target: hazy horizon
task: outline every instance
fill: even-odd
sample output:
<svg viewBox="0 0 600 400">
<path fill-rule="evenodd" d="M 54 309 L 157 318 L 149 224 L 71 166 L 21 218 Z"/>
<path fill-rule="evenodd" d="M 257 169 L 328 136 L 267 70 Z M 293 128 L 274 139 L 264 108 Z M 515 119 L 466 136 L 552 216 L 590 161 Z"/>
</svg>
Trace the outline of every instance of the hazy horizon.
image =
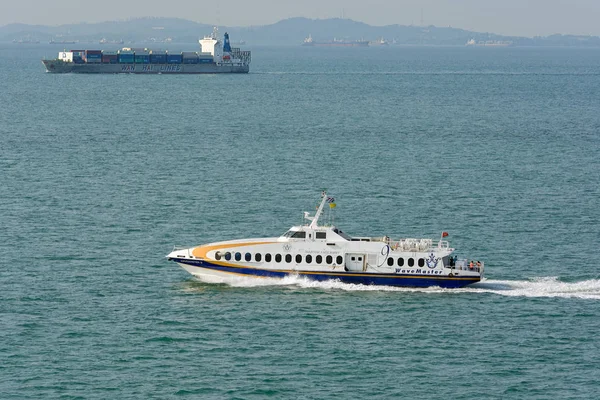
<svg viewBox="0 0 600 400">
<path fill-rule="evenodd" d="M 0 26 L 15 23 L 58 26 L 63 24 L 90 23 L 145 17 L 169 17 L 182 18 L 202 23 L 230 26 L 245 26 L 268 25 L 287 18 L 302 17 L 317 19 L 343 17 L 377 26 L 396 24 L 405 25 L 434 25 L 440 27 L 449 26 L 474 31 L 519 36 L 544 36 L 556 33 L 600 36 L 600 1 L 590 0 L 574 0 L 569 3 L 562 0 L 532 0 L 525 2 L 517 0 L 492 1 L 462 0 L 374 0 L 370 2 L 351 0 L 333 0 L 325 4 L 316 0 L 306 0 L 301 4 L 289 1 L 257 0 L 251 3 L 238 0 L 204 5 L 188 0 L 173 0 L 169 3 L 153 4 L 138 0 L 125 2 L 110 0 L 89 4 L 82 8 L 78 0 L 56 0 L 51 3 L 39 0 L 23 0 L 8 7 L 0 16 Z"/>
</svg>

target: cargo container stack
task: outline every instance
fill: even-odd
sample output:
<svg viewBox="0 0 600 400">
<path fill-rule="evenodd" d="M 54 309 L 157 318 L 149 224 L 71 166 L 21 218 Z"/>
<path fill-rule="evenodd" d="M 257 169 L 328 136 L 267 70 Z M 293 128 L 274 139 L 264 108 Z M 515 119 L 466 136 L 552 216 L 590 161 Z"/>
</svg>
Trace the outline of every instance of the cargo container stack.
<svg viewBox="0 0 600 400">
<path fill-rule="evenodd" d="M 102 51 L 100 50 L 85 50 L 84 55 L 83 53 L 83 58 L 86 63 L 101 63 L 102 61 Z"/>
<path fill-rule="evenodd" d="M 108 63 L 113 64 L 118 63 L 118 52 L 114 51 L 103 51 L 102 54 L 102 63 Z"/>
<path fill-rule="evenodd" d="M 80 64 L 84 63 L 84 59 L 83 57 L 85 50 L 71 50 L 71 53 L 73 53 L 73 62 L 79 64 Z"/>
<path fill-rule="evenodd" d="M 183 65 L 184 64 L 198 64 L 199 62 L 198 53 L 196 52 L 182 52 Z"/>
<path fill-rule="evenodd" d="M 198 57 L 199 63 L 213 63 L 214 61 L 213 57 L 211 53 L 207 53 L 201 52 L 199 54 L 198 52 Z"/>
<path fill-rule="evenodd" d="M 118 54 L 118 62 L 121 63 L 128 63 L 133 64 L 134 62 L 134 52 L 130 50 L 121 50 Z"/>
<path fill-rule="evenodd" d="M 150 63 L 153 64 L 167 64 L 167 53 L 166 51 L 156 50 L 152 50 L 150 53 Z"/>
<path fill-rule="evenodd" d="M 182 62 L 182 54 L 172 53 L 168 53 L 167 56 L 167 63 L 170 64 L 181 64 Z"/>
<path fill-rule="evenodd" d="M 134 59 L 136 64 L 149 64 L 150 62 L 150 53 L 146 50 L 138 50 L 134 52 Z"/>
</svg>

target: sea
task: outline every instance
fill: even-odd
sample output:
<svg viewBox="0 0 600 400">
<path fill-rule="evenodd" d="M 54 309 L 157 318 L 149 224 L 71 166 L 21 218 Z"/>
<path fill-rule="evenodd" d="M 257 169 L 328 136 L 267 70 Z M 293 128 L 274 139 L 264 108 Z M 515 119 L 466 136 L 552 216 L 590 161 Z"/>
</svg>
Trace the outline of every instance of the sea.
<svg viewBox="0 0 600 400">
<path fill-rule="evenodd" d="M 600 49 L 430 47 L 324 48 L 243 46 L 254 52 L 249 75 L 89 75 L 45 73 L 41 57 L 54 57 L 64 45 L 0 43 L 0 399 L 363 399 L 597 399 L 600 384 Z M 188 246 L 228 239 L 275 236 L 302 222 L 303 211 L 314 211 L 323 189 L 336 199 L 333 222 L 344 231 L 355 236 L 428 237 L 438 240 L 443 231 L 458 256 L 485 261 L 485 280 L 463 289 L 377 287 L 291 278 L 259 280 L 236 278 L 224 284 L 203 284 L 164 257 L 177 245 Z"/>
</svg>

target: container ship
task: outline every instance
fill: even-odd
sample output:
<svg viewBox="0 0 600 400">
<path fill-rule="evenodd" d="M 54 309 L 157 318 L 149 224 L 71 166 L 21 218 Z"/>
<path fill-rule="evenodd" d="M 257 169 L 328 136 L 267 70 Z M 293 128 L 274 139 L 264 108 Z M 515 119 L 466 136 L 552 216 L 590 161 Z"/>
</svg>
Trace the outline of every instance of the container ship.
<svg viewBox="0 0 600 400">
<path fill-rule="evenodd" d="M 251 52 L 231 47 L 228 33 L 224 33 L 223 42 L 218 37 L 218 30 L 215 28 L 212 34 L 198 41 L 201 47 L 201 52 L 177 52 L 157 51 L 146 49 L 124 48 L 118 51 L 86 50 L 75 50 L 59 52 L 58 58 L 51 60 L 42 60 L 47 72 L 54 73 L 107 73 L 176 74 L 229 73 L 248 73 L 251 59 Z"/>
<path fill-rule="evenodd" d="M 335 38 L 331 41 L 321 42 L 315 41 L 310 35 L 304 39 L 303 46 L 336 47 L 360 47 L 369 46 L 369 41 L 365 40 L 352 40 L 354 41 L 338 39 Z"/>
</svg>

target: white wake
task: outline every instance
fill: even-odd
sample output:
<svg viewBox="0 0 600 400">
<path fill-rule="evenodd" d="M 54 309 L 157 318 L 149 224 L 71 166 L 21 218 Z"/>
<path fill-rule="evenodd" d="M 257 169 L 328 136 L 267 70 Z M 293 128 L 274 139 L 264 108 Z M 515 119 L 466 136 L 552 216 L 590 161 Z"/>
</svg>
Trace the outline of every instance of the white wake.
<svg viewBox="0 0 600 400">
<path fill-rule="evenodd" d="M 353 291 L 380 291 L 451 294 L 459 294 L 470 293 L 474 294 L 485 293 L 490 293 L 503 296 L 522 297 L 549 297 L 591 299 L 600 300 L 600 279 L 594 279 L 575 282 L 564 282 L 555 277 L 539 277 L 528 280 L 497 280 L 487 279 L 464 288 L 456 289 L 443 289 L 438 287 L 420 288 L 410 288 L 341 283 L 339 280 L 319 281 L 310 280 L 304 277 L 296 276 L 291 276 L 280 279 L 274 278 L 231 277 L 221 282 L 233 287 L 258 287 L 273 286 L 309 289 Z"/>
</svg>

